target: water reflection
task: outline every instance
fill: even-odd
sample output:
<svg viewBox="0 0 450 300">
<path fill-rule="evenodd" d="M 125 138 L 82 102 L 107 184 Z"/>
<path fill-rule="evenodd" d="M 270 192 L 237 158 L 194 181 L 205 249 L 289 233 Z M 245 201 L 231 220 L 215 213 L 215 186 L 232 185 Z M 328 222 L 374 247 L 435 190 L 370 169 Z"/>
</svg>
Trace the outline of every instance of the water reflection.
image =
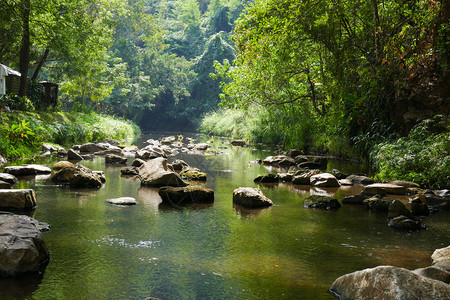
<svg viewBox="0 0 450 300">
<path fill-rule="evenodd" d="M 177 209 L 164 207 L 157 188 L 140 187 L 140 179 L 121 175 L 119 166 L 105 166 L 103 156 L 80 163 L 94 170 L 104 170 L 107 181 L 100 190 L 76 190 L 55 186 L 49 180 L 32 178 L 20 181 L 17 186 L 21 188 L 35 188 L 39 207 L 33 214 L 40 221 L 51 224 L 52 229 L 44 234 L 52 259 L 42 280 L 21 286 L 21 282 L 0 284 L 0 298 L 66 299 L 76 297 L 80 299 L 143 299 L 150 296 L 166 299 L 332 299 L 327 288 L 340 275 L 380 264 L 391 264 L 412 269 L 430 264 L 429 257 L 434 249 L 447 246 L 450 233 L 447 212 L 440 212 L 432 215 L 425 220 L 430 229 L 412 234 L 406 234 L 391 230 L 386 224 L 386 214 L 372 214 L 363 206 L 344 206 L 336 211 L 311 210 L 303 207 L 303 199 L 311 194 L 331 195 L 339 198 L 361 191 L 362 187 L 318 188 L 287 183 L 256 185 L 253 181 L 257 176 L 269 172 L 263 165 L 248 162 L 275 154 L 270 148 L 266 151 L 241 147 L 231 147 L 224 153 L 211 156 L 181 153 L 168 160 L 181 159 L 207 173 L 208 179 L 203 185 L 216 191 L 214 205 Z M 232 192 L 239 186 L 258 187 L 274 202 L 274 206 L 261 210 L 247 210 L 233 205 Z M 139 203 L 135 206 L 120 209 L 106 203 L 105 199 L 124 196 L 135 197 Z M 225 145 L 217 138 L 211 143 L 213 150 Z M 58 158 L 47 158 L 38 162 L 51 166 Z M 206 142 L 207 136 L 197 136 L 199 142 Z M 339 164 L 341 171 L 348 172 L 344 164 Z M 143 141 L 160 136 L 143 136 Z M 357 165 L 350 170 L 362 168 Z M 330 159 L 328 168 L 333 165 Z"/>
</svg>

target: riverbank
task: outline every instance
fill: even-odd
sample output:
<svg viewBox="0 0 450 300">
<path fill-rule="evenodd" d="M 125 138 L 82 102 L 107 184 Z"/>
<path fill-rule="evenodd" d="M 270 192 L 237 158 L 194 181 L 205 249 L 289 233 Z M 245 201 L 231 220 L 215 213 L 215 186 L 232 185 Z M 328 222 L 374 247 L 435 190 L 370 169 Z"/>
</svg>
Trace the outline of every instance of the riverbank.
<svg viewBox="0 0 450 300">
<path fill-rule="evenodd" d="M 41 112 L 14 111 L 9 113 L 5 112 L 0 113 L 0 155 L 10 160 L 33 156 L 42 147 L 42 143 L 49 143 L 64 146 L 66 146 L 94 141 L 102 141 L 106 138 L 109 138 L 121 141 L 125 144 L 130 144 L 140 133 L 139 127 L 130 121 L 109 116 L 94 113 L 56 112 L 53 113 Z"/>
<path fill-rule="evenodd" d="M 352 140 L 337 129 L 325 119 L 321 123 L 315 120 L 308 124 L 300 122 L 293 122 L 286 128 L 287 121 L 277 121 L 263 114 L 255 114 L 237 110 L 225 109 L 205 115 L 200 125 L 200 131 L 206 134 L 225 136 L 244 139 L 251 143 L 262 143 L 279 145 L 286 151 L 293 149 L 300 149 L 305 153 L 318 153 L 347 159 L 352 158 L 364 161 L 376 170 L 375 179 L 383 181 L 398 180 L 412 181 L 425 188 L 444 189 L 450 187 L 450 132 L 444 116 L 438 116 L 432 119 L 425 120 L 415 126 L 408 135 L 400 138 L 394 138 L 380 129 L 377 133 L 377 137 L 371 136 L 359 136 Z"/>
</svg>

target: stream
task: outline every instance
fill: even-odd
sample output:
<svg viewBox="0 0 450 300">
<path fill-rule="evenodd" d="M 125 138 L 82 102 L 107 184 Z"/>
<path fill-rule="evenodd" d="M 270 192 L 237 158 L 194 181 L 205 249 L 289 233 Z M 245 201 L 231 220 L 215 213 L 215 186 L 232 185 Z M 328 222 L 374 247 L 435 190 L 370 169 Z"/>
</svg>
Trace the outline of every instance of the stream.
<svg viewBox="0 0 450 300">
<path fill-rule="evenodd" d="M 104 170 L 106 175 L 106 184 L 99 190 L 79 190 L 55 186 L 46 175 L 23 179 L 13 188 L 31 188 L 35 190 L 38 206 L 33 215 L 37 220 L 50 224 L 51 230 L 43 234 L 52 257 L 42 277 L 27 277 L 20 279 L 0 279 L 0 299 L 143 299 L 149 296 L 164 299 L 334 299 L 328 290 L 335 279 L 344 274 L 381 265 L 391 265 L 412 269 L 431 265 L 431 255 L 435 249 L 448 246 L 450 239 L 449 212 L 437 212 L 423 219 L 429 229 L 411 233 L 394 230 L 387 225 L 387 215 L 369 212 L 364 206 L 344 206 L 335 211 L 308 209 L 303 207 L 303 199 L 311 194 L 335 195 L 339 200 L 345 195 L 359 193 L 361 187 L 335 188 L 315 188 L 308 186 L 295 186 L 289 183 L 256 186 L 253 181 L 256 176 L 270 172 L 266 167 L 249 161 L 275 154 L 273 149 L 230 146 L 226 139 L 214 138 L 212 148 L 221 152 L 215 155 L 197 155 L 182 153 L 168 160 L 181 159 L 207 173 L 208 179 L 204 185 L 215 190 L 215 205 L 178 208 L 159 207 L 158 189 L 142 187 L 138 178 L 121 177 L 121 166 L 105 166 L 104 156 L 80 163 L 94 170 Z M 232 205 L 232 191 L 240 186 L 259 187 L 274 204 L 271 208 L 257 210 L 241 209 Z M 336 168 L 347 173 L 368 172 L 364 167 L 356 163 L 330 160 L 327 169 Z M 105 199 L 125 196 L 134 197 L 139 204 L 129 207 L 121 207 L 108 204 Z M 168 134 L 142 135 L 137 145 L 142 147 L 148 138 L 158 139 Z M 50 167 L 59 159 L 54 157 L 36 161 Z M 195 135 L 199 143 L 209 139 L 205 135 Z M 134 158 L 128 157 L 128 166 Z"/>
</svg>

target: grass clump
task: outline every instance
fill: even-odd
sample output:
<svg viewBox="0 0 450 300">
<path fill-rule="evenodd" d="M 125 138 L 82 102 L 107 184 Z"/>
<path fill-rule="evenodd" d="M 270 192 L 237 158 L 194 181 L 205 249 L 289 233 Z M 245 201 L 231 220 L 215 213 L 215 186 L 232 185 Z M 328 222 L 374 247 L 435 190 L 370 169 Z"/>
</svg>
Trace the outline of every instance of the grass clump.
<svg viewBox="0 0 450 300">
<path fill-rule="evenodd" d="M 395 141 L 382 143 L 374 147 L 371 153 L 371 159 L 378 171 L 375 179 L 384 180 L 405 180 L 414 182 L 419 184 L 423 187 L 438 188 L 450 188 L 450 138 L 449 127 L 444 125 L 442 116 L 438 116 L 433 119 L 424 120 L 412 129 L 408 136 L 399 139 Z"/>
</svg>

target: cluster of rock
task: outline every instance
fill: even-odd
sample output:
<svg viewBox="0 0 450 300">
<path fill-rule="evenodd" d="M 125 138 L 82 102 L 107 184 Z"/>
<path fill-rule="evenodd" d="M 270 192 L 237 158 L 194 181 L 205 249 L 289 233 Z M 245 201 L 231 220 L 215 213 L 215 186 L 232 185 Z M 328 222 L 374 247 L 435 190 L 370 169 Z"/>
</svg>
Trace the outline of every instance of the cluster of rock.
<svg viewBox="0 0 450 300">
<path fill-rule="evenodd" d="M 406 269 L 393 266 L 379 266 L 371 269 L 367 269 L 344 275 L 335 280 L 329 291 L 338 299 L 421 299 L 425 300 L 440 299 L 450 299 L 450 246 L 444 248 L 435 250 L 431 257 L 433 261 L 431 266 L 410 271 Z"/>
<path fill-rule="evenodd" d="M 0 189 L 0 277 L 12 277 L 19 276 L 26 273 L 39 273 L 44 269 L 49 260 L 49 253 L 43 237 L 42 232 L 49 230 L 48 224 L 43 224 L 25 215 L 20 215 L 15 213 L 23 214 L 31 212 L 37 207 L 37 203 L 35 193 L 33 189 L 11 189 L 11 186 L 17 182 L 17 178 L 11 174 L 5 173 L 0 173 L 0 178 L 9 183 L 9 187 Z"/>
</svg>

